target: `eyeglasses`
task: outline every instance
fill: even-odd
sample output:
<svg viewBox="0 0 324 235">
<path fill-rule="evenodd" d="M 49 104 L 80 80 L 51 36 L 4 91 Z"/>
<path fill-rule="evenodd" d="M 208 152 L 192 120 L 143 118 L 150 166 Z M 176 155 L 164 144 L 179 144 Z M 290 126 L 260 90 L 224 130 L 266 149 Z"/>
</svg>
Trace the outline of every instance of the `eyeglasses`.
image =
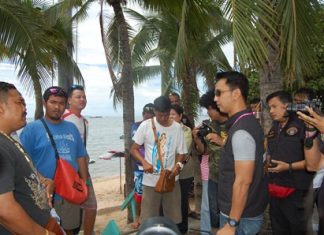
<svg viewBox="0 0 324 235">
<path fill-rule="evenodd" d="M 230 92 L 233 90 L 228 89 L 230 90 L 221 90 L 215 89 L 215 96 L 219 97 L 223 94 L 221 93 Z"/>
<path fill-rule="evenodd" d="M 144 107 L 143 111 L 149 112 L 153 112 L 154 111 L 153 107 Z"/>
</svg>

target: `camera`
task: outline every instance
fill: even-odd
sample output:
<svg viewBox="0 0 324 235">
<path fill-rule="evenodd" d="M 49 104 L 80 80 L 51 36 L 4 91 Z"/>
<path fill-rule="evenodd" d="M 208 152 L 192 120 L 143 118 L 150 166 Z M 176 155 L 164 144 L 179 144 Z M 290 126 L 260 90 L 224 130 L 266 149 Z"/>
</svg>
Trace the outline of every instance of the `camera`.
<svg viewBox="0 0 324 235">
<path fill-rule="evenodd" d="M 203 121 L 201 127 L 200 127 L 198 132 L 197 135 L 202 141 L 207 134 L 208 136 L 208 134 L 213 132 L 211 127 L 208 124 L 208 122 L 210 121 L 207 120 Z"/>
<path fill-rule="evenodd" d="M 299 111 L 304 113 L 308 115 L 309 114 L 307 110 L 306 111 L 306 106 L 313 108 L 315 112 L 320 112 L 322 108 L 322 101 L 321 103 L 320 99 L 312 99 L 314 100 L 304 102 L 302 103 L 289 103 L 287 107 L 287 111 L 290 112 L 295 112 Z"/>
</svg>

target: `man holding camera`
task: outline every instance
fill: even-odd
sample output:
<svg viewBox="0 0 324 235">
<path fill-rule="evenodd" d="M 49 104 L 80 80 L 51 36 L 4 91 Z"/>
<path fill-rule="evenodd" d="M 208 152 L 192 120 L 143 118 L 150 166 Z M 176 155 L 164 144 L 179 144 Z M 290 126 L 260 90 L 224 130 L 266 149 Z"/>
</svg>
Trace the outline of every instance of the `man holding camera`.
<svg viewBox="0 0 324 235">
<path fill-rule="evenodd" d="M 260 231 L 263 219 L 263 213 L 267 203 L 266 179 L 264 173 L 263 165 L 264 143 L 264 135 L 260 125 L 250 109 L 247 109 L 248 81 L 244 75 L 238 72 L 232 71 L 217 74 L 215 88 L 215 100 L 221 112 L 227 113 L 229 118 L 226 124 L 228 136 L 221 151 L 219 170 L 218 199 L 220 211 L 220 229 L 217 234 L 220 235 L 227 234 L 256 234 Z"/>
<path fill-rule="evenodd" d="M 305 127 L 304 123 L 298 119 L 295 113 L 288 113 L 287 108 L 292 101 L 290 94 L 284 91 L 278 91 L 269 95 L 266 100 L 270 110 L 270 115 L 273 120 L 273 124 L 267 136 L 267 145 L 270 158 L 268 169 L 270 179 L 268 187 L 270 196 L 270 214 L 272 226 L 274 234 L 307 234 L 307 221 L 304 202 L 314 175 L 306 171 L 305 166 L 305 161 L 303 149 L 304 145 Z"/>
<path fill-rule="evenodd" d="M 211 225 L 213 232 L 216 232 L 219 227 L 219 209 L 217 204 L 218 182 L 218 168 L 220 156 L 220 151 L 223 144 L 225 137 L 226 139 L 225 122 L 227 119 L 227 114 L 221 113 L 213 99 L 215 95 L 213 89 L 202 96 L 199 101 L 200 106 L 207 109 L 207 113 L 211 120 L 212 121 L 208 123 L 204 122 L 193 130 L 194 141 L 196 145 L 197 151 L 201 154 L 209 154 L 208 168 L 209 166 L 208 193 L 208 198 L 210 218 Z"/>
</svg>

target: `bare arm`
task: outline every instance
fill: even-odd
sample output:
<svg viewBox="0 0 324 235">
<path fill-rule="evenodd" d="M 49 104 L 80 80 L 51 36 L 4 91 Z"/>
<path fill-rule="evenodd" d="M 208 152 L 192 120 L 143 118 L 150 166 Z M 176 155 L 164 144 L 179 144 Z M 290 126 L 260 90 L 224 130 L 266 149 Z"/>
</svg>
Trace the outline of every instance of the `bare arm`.
<svg viewBox="0 0 324 235">
<path fill-rule="evenodd" d="M 255 165 L 255 161 L 235 161 L 235 180 L 233 185 L 232 202 L 231 211 L 230 209 L 229 217 L 238 221 L 240 220 L 242 214 L 245 207 L 248 196 L 248 191 L 253 179 L 253 174 Z M 226 223 L 225 226 L 216 234 L 222 234 L 226 235 L 231 234 L 235 234 L 235 228 Z"/>
<path fill-rule="evenodd" d="M 304 148 L 305 158 L 306 166 L 307 170 L 312 171 L 316 171 L 319 169 L 324 167 L 324 154 L 321 153 L 319 147 L 319 141 L 316 137 L 313 141 L 313 145 L 310 149 Z"/>
<path fill-rule="evenodd" d="M 87 180 L 89 174 L 88 173 L 88 169 L 87 165 L 88 167 L 87 158 L 85 157 L 81 157 L 77 159 L 77 161 L 79 168 L 79 172 L 80 176 L 83 180 Z"/>
<path fill-rule="evenodd" d="M 144 159 L 141 155 L 139 150 L 141 146 L 135 143 L 132 144 L 130 152 L 131 154 L 135 159 L 136 160 L 142 164 L 144 172 L 154 173 L 153 172 L 153 166 Z"/>
<path fill-rule="evenodd" d="M 276 167 L 268 167 L 268 171 L 272 173 L 277 173 L 285 171 L 289 171 L 289 163 L 283 161 L 275 160 L 271 160 L 271 163 L 273 163 L 277 164 Z M 291 169 L 294 170 L 305 170 L 306 168 L 305 164 L 305 160 L 300 161 L 291 163 Z"/>
<path fill-rule="evenodd" d="M 46 229 L 42 227 L 30 218 L 23 208 L 17 202 L 14 197 L 12 192 L 8 192 L 0 195 L 0 222 L 5 228 L 13 233 L 28 235 L 43 234 L 47 234 Z M 54 234 L 49 232 L 48 234 Z"/>
</svg>

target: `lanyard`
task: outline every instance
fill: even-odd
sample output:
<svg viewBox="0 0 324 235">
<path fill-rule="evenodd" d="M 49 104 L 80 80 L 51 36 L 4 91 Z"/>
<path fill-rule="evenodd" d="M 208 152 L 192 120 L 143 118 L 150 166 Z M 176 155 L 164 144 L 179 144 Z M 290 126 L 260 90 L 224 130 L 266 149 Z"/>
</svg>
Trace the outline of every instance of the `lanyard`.
<svg viewBox="0 0 324 235">
<path fill-rule="evenodd" d="M 251 112 L 247 113 L 245 113 L 239 116 L 232 125 L 231 128 L 241 119 L 244 117 L 253 115 L 253 113 Z"/>
</svg>

